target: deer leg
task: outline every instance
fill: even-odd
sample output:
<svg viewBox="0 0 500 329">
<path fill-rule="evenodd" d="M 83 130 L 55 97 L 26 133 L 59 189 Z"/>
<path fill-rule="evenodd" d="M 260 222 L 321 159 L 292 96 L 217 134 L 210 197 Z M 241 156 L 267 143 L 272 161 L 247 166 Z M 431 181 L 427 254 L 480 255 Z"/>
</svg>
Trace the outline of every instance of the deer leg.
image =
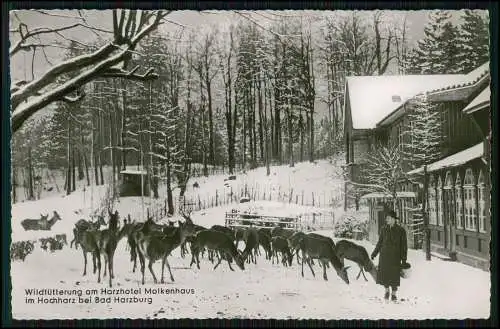
<svg viewBox="0 0 500 329">
<path fill-rule="evenodd" d="M 362 267 L 361 270 L 362 271 L 360 271 L 363 276 L 366 282 L 367 280 L 368 282 L 368 280 L 365 275 L 365 273 Z M 358 276 L 359 278 L 359 273 Z"/>
<path fill-rule="evenodd" d="M 153 277 L 154 283 L 157 284 L 157 279 L 155 275 L 152 267 L 153 263 L 153 261 L 151 258 L 149 261 L 148 267 Z"/>
<path fill-rule="evenodd" d="M 98 283 L 102 282 L 101 281 L 101 260 L 100 253 L 98 252 L 96 252 L 97 261 L 98 273 Z"/>
<path fill-rule="evenodd" d="M 234 270 L 231 265 L 231 261 L 229 261 L 233 259 L 232 258 L 231 256 L 228 256 L 227 259 L 228 264 L 231 271 L 235 271 Z"/>
<path fill-rule="evenodd" d="M 168 257 L 165 257 L 165 262 L 169 271 L 170 277 L 172 282 L 175 282 L 173 275 L 171 271 L 171 268 L 168 261 Z"/>
<path fill-rule="evenodd" d="M 145 260 L 143 255 L 141 254 L 143 253 L 138 252 L 139 259 L 141 267 L 142 279 L 142 283 L 144 286 L 145 282 Z"/>
<path fill-rule="evenodd" d="M 313 269 L 311 265 L 312 261 L 312 260 L 309 256 L 307 259 L 307 263 L 313 275 L 314 278 L 315 276 L 315 274 Z"/>
<path fill-rule="evenodd" d="M 114 272 L 114 266 L 113 262 L 114 256 L 114 250 L 113 253 L 112 251 L 108 257 L 109 266 L 109 270 L 111 278 L 115 279 Z"/>
<path fill-rule="evenodd" d="M 87 275 L 86 274 L 87 260 L 87 255 L 86 251 L 82 249 L 82 250 L 84 258 L 84 269 L 83 276 Z M 95 258 L 94 260 L 94 270 L 95 268 Z M 95 271 L 94 272 L 95 274 Z"/>
<path fill-rule="evenodd" d="M 109 277 L 109 286 L 111 289 L 112 285 L 112 279 L 114 278 L 112 265 L 112 255 L 109 255 L 107 258 Z"/>
<path fill-rule="evenodd" d="M 93 274 L 95 274 L 97 270 L 96 262 L 96 258 L 97 256 L 93 253 L 92 252 L 93 268 Z"/>
<path fill-rule="evenodd" d="M 214 270 L 218 267 L 222 260 L 222 258 L 218 257 L 218 261 L 214 268 Z"/>
<path fill-rule="evenodd" d="M 166 258 L 166 256 L 162 258 L 161 274 L 161 279 L 160 281 L 163 285 L 164 281 L 164 269 Z"/>
<path fill-rule="evenodd" d="M 325 281 L 328 281 L 326 270 L 326 262 L 322 262 L 324 273 L 323 272 L 323 277 Z"/>
<path fill-rule="evenodd" d="M 108 263 L 107 254 L 105 253 L 103 254 L 104 258 L 104 272 L 103 277 L 106 277 L 107 273 L 107 269 Z"/>
</svg>

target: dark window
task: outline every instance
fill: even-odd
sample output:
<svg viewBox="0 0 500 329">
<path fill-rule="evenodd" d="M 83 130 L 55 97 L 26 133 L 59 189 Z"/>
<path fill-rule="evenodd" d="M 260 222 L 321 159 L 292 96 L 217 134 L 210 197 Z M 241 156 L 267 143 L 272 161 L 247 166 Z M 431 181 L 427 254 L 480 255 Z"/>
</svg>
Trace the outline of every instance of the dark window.
<svg viewBox="0 0 500 329">
<path fill-rule="evenodd" d="M 441 241 L 441 232 L 439 231 L 437 231 L 437 240 L 440 241 Z"/>
<path fill-rule="evenodd" d="M 464 248 L 467 248 L 467 236 L 464 236 Z"/>
<path fill-rule="evenodd" d="M 459 235 L 456 235 L 456 241 L 455 239 L 456 243 L 456 246 L 460 246 Z"/>
<path fill-rule="evenodd" d="M 482 246 L 481 239 L 478 239 L 478 251 L 481 252 L 482 250 Z"/>
</svg>

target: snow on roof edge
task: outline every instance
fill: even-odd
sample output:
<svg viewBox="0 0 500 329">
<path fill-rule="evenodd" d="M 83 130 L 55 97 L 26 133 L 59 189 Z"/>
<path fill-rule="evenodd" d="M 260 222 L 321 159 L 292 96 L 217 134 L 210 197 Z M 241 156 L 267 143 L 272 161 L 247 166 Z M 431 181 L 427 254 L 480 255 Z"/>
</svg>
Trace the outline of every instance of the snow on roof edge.
<svg viewBox="0 0 500 329">
<path fill-rule="evenodd" d="M 437 161 L 427 166 L 427 171 L 430 172 L 445 168 L 449 168 L 459 166 L 464 164 L 470 161 L 483 156 L 484 154 L 484 146 L 482 142 L 476 145 L 469 148 L 456 153 L 445 158 Z M 410 171 L 406 174 L 411 175 L 417 174 L 423 172 L 423 167 L 421 167 Z"/>
</svg>

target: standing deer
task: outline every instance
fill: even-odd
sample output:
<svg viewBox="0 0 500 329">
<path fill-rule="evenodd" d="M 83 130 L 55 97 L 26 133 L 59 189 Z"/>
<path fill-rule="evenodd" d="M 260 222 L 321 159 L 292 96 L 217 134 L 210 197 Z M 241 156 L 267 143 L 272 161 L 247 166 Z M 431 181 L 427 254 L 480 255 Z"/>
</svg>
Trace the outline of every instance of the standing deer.
<svg viewBox="0 0 500 329">
<path fill-rule="evenodd" d="M 292 254 L 292 259 L 294 254 L 296 254 L 297 260 L 297 264 L 301 264 L 299 260 L 300 241 L 304 238 L 305 234 L 304 232 L 299 231 L 295 233 L 287 239 L 288 243 L 290 249 Z"/>
<path fill-rule="evenodd" d="M 137 265 L 138 250 L 137 246 L 137 242 L 138 234 L 141 233 L 147 235 L 153 231 L 162 231 L 164 227 L 163 225 L 156 224 L 150 216 L 144 223 L 132 223 L 132 224 L 129 230 L 128 237 L 128 242 L 130 249 L 131 261 L 133 261 L 133 272 L 135 272 Z"/>
<path fill-rule="evenodd" d="M 174 282 L 174 278 L 167 258 L 173 250 L 182 244 L 187 236 L 192 235 L 194 230 L 192 222 L 187 219 L 185 223 L 179 222 L 179 227 L 175 227 L 170 235 L 162 232 L 153 231 L 146 235 L 142 232 L 138 232 L 137 243 L 141 263 L 142 281 L 143 285 L 145 282 L 145 260 L 149 259 L 148 267 L 153 277 L 155 283 L 158 283 L 152 267 L 157 260 L 162 260 L 162 266 L 161 283 L 164 283 L 164 268 L 166 262 L 170 275 L 171 281 Z"/>
<path fill-rule="evenodd" d="M 96 230 L 100 228 L 101 225 L 107 225 L 103 217 L 102 216 L 98 216 L 98 220 L 94 222 L 88 221 L 84 219 L 80 219 L 76 224 L 75 222 L 75 227 L 73 230 L 74 237 L 72 241 L 70 243 L 70 248 L 72 248 L 74 242 L 75 246 L 75 249 L 78 249 L 78 237 L 80 233 L 90 228 L 96 229 Z"/>
<path fill-rule="evenodd" d="M 306 261 L 314 277 L 315 275 L 314 271 L 312 268 L 311 263 L 311 259 L 318 259 L 322 262 L 323 268 L 323 276 L 324 280 L 328 280 L 326 272 L 326 262 L 331 262 L 339 277 L 349 285 L 349 281 L 347 273 L 349 266 L 345 267 L 337 256 L 334 249 L 329 241 L 328 241 L 307 235 L 300 241 L 300 248 L 302 252 L 302 277 L 304 277 L 303 269 L 304 261 Z"/>
<path fill-rule="evenodd" d="M 48 215 L 42 215 L 41 213 L 41 218 L 39 219 L 24 219 L 21 223 L 21 224 L 25 230 L 25 231 L 30 230 L 46 230 L 44 231 L 50 230 L 57 220 L 61 220 L 61 218 L 57 212 L 53 210 L 53 215 L 51 219 L 47 221 Z"/>
<path fill-rule="evenodd" d="M 274 265 L 274 257 L 276 257 L 277 261 L 279 264 L 279 260 L 278 253 L 281 253 L 282 257 L 282 264 L 286 267 L 288 262 L 288 266 L 292 266 L 292 262 L 293 256 L 288 245 L 288 243 L 287 239 L 281 236 L 276 236 L 271 239 L 272 251 L 273 251 L 272 262 Z"/>
<path fill-rule="evenodd" d="M 358 264 L 360 271 L 355 279 L 359 279 L 360 275 L 362 274 L 365 280 L 368 281 L 363 271 L 367 271 L 373 278 L 376 281 L 377 270 L 374 264 L 371 260 L 367 251 L 364 247 L 347 240 L 341 240 L 337 242 L 335 250 L 337 255 L 344 265 L 344 259 L 348 259 Z"/>
<path fill-rule="evenodd" d="M 191 249 L 192 259 L 190 265 L 191 267 L 194 262 L 200 270 L 199 261 L 199 252 L 204 248 L 206 248 L 213 251 L 219 255 L 217 264 L 215 265 L 214 270 L 217 268 L 223 259 L 227 260 L 230 269 L 234 271 L 231 265 L 232 258 L 234 259 L 238 267 L 242 270 L 244 270 L 244 259 L 241 253 L 239 252 L 234 243 L 232 237 L 222 232 L 213 229 L 209 229 L 197 233 L 191 244 Z"/>
<path fill-rule="evenodd" d="M 263 248 L 266 253 L 266 259 L 270 260 L 272 257 L 271 239 L 270 230 L 268 230 L 264 228 L 260 228 L 257 232 L 258 232 L 258 237 L 259 245 L 263 247 Z"/>
<path fill-rule="evenodd" d="M 252 261 L 255 265 L 256 263 L 256 253 L 254 253 L 258 250 L 259 246 L 259 235 L 256 229 L 254 228 L 248 227 L 243 233 L 243 240 L 245 243 L 245 248 L 242 254 L 244 259 L 248 262 Z M 250 256 L 250 258 L 247 257 Z"/>
</svg>

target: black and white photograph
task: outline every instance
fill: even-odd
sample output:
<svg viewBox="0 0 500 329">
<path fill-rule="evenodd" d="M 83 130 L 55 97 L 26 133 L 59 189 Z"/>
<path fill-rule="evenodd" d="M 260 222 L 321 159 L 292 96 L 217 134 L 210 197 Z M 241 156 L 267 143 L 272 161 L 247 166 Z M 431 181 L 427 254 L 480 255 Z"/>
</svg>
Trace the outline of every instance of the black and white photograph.
<svg viewBox="0 0 500 329">
<path fill-rule="evenodd" d="M 9 47 L 11 147 L 10 177 L 11 233 L 10 256 L 11 306 L 13 320 L 92 319 L 319 319 L 323 320 L 434 319 L 489 319 L 491 311 L 491 138 L 490 15 L 487 9 L 435 10 L 267 10 L 25 9 L 9 11 Z"/>
</svg>

